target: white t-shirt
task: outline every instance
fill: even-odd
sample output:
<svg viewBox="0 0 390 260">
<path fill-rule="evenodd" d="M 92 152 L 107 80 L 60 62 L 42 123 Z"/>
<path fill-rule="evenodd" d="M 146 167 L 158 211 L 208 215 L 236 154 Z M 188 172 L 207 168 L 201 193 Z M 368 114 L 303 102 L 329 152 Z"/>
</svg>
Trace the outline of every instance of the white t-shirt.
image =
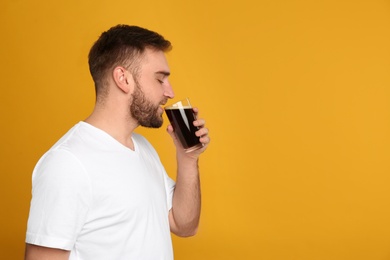
<svg viewBox="0 0 390 260">
<path fill-rule="evenodd" d="M 32 197 L 26 237 L 27 243 L 48 247 L 71 250 L 70 260 L 82 260 L 161 259 L 173 259 L 173 254 L 168 217 L 168 213 L 172 205 L 172 197 L 175 184 L 167 175 L 156 152 L 147 140 L 138 134 L 133 134 L 134 151 L 127 148 L 103 131 L 84 122 L 80 122 L 58 141 L 38 162 L 33 172 Z"/>
</svg>

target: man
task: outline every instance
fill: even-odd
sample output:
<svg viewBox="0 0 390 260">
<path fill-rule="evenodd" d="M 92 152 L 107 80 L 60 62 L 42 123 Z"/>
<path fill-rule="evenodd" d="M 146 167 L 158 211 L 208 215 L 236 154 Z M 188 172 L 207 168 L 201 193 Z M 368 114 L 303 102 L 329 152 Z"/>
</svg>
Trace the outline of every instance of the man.
<svg viewBox="0 0 390 260">
<path fill-rule="evenodd" d="M 199 118 L 192 123 L 200 129 L 196 133 L 204 147 L 186 154 L 175 136 L 171 124 L 167 129 L 176 147 L 177 169 L 176 184 L 168 177 L 155 150 L 143 137 L 133 132 L 139 125 L 154 128 L 162 127 L 163 104 L 175 96 L 168 79 L 170 72 L 165 55 L 171 48 L 170 42 L 157 33 L 136 26 L 118 25 L 103 33 L 91 49 L 89 55 L 90 72 L 95 83 L 96 95 L 96 105 L 90 116 L 73 127 L 38 161 L 33 173 L 33 184 L 31 205 L 26 237 L 26 260 L 65 259 L 104 260 L 127 259 L 173 259 L 170 231 L 179 236 L 193 236 L 197 231 L 200 213 L 200 185 L 198 167 L 198 157 L 209 145 L 208 129 L 204 127 L 205 121 Z M 198 110 L 194 108 L 196 115 Z"/>
</svg>

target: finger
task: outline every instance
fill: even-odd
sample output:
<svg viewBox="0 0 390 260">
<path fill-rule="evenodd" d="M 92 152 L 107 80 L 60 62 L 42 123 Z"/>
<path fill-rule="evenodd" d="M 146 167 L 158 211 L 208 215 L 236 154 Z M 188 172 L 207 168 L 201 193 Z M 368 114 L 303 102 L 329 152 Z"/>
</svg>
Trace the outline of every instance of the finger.
<svg viewBox="0 0 390 260">
<path fill-rule="evenodd" d="M 167 130 L 168 133 L 175 142 L 176 137 L 174 133 L 174 129 L 173 129 L 172 125 L 168 125 L 166 130 Z"/>
<path fill-rule="evenodd" d="M 204 126 L 206 122 L 205 121 L 204 119 L 198 119 L 193 122 L 194 126 L 199 127 L 200 127 Z"/>
<path fill-rule="evenodd" d="M 199 139 L 202 144 L 207 145 L 210 143 L 210 138 L 208 135 L 206 136 L 199 137 L 201 138 Z"/>
<path fill-rule="evenodd" d="M 173 129 L 172 125 L 168 125 L 167 128 L 168 133 L 173 133 L 174 130 Z"/>
<path fill-rule="evenodd" d="M 204 127 L 195 132 L 195 135 L 199 137 L 202 137 L 208 135 L 208 131 L 209 132 L 207 128 Z"/>
<path fill-rule="evenodd" d="M 193 111 L 195 115 L 196 118 L 199 112 L 199 109 L 197 107 L 193 107 Z"/>
</svg>

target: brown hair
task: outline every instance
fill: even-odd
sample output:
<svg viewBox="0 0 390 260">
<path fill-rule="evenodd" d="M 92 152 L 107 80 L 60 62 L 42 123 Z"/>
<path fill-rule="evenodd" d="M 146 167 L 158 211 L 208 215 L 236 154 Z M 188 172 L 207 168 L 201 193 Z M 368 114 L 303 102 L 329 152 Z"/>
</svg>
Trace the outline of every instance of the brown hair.
<svg viewBox="0 0 390 260">
<path fill-rule="evenodd" d="M 171 43 L 158 33 L 137 26 L 123 25 L 117 25 L 102 33 L 101 35 L 91 48 L 88 58 L 90 72 L 95 84 L 96 95 L 101 94 L 107 91 L 105 89 L 107 73 L 117 66 L 122 66 L 131 71 L 134 75 L 136 77 L 139 64 L 139 59 L 144 52 L 145 48 L 151 48 L 165 52 L 170 50 L 172 48 Z"/>
</svg>

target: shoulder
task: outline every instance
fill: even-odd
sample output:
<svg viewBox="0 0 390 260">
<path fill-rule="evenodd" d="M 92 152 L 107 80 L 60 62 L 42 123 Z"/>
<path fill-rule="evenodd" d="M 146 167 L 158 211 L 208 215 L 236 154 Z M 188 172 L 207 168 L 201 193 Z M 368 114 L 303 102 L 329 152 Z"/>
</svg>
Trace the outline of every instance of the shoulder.
<svg viewBox="0 0 390 260">
<path fill-rule="evenodd" d="M 37 164 L 34 171 L 39 170 L 46 170 L 52 167 L 59 169 L 67 168 L 71 167 L 75 165 L 79 165 L 80 163 L 73 151 L 77 151 L 77 147 L 75 147 L 75 143 L 77 143 L 78 136 L 78 132 L 80 132 L 80 123 L 74 126 L 55 143 L 40 159 Z"/>
<path fill-rule="evenodd" d="M 49 150 L 38 162 L 33 172 L 33 183 L 41 182 L 50 183 L 51 185 L 65 183 L 79 183 L 83 183 L 88 182 L 88 178 L 83 166 L 79 159 L 75 156 L 68 150 L 61 147 L 57 147 L 59 148 Z"/>
<path fill-rule="evenodd" d="M 78 158 L 81 162 L 85 158 L 89 158 L 93 153 L 94 151 L 98 151 L 107 147 L 108 147 L 106 140 L 107 138 L 104 133 L 100 130 L 82 121 L 75 125 L 64 134 L 46 153 L 42 158 L 42 161 L 70 160 L 75 162 Z"/>
<path fill-rule="evenodd" d="M 57 188 L 63 186 L 81 185 L 84 188 L 89 185 L 89 178 L 85 170 L 85 168 L 79 155 L 82 151 L 79 144 L 81 139 L 80 134 L 82 131 L 83 126 L 79 123 L 74 126 L 55 143 L 39 160 L 34 168 L 32 178 L 33 186 L 42 185 L 49 187 Z"/>
</svg>

